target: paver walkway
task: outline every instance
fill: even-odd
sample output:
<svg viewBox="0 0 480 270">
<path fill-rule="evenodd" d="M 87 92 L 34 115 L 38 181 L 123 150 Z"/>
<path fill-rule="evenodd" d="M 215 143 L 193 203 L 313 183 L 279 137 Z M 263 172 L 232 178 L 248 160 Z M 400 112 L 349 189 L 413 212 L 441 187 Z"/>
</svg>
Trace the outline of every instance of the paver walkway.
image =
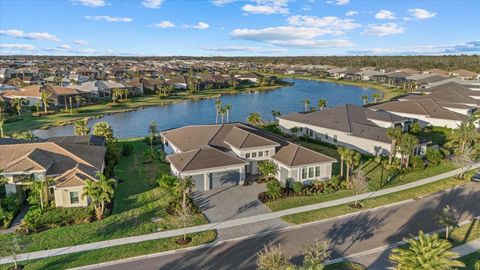
<svg viewBox="0 0 480 270">
<path fill-rule="evenodd" d="M 195 233 L 215 229 L 219 230 L 249 224 L 266 221 L 289 215 L 321 209 L 353 202 L 356 200 L 363 200 L 405 190 L 437 181 L 457 175 L 461 172 L 461 168 L 403 185 L 377 191 L 365 193 L 358 196 L 353 196 L 336 200 L 310 205 L 288 209 L 280 211 L 263 214 L 247 217 L 229 220 L 222 222 L 215 222 L 198 226 L 188 227 L 186 230 L 187 233 Z M 43 258 L 72 253 L 92 250 L 122 245 L 183 235 L 184 231 L 182 228 L 166 231 L 143 235 L 114 239 L 79 245 L 54 249 L 21 254 L 17 256 L 18 261 Z M 6 256 L 0 259 L 0 264 L 8 263 L 11 259 Z M 475 169 L 480 167 L 480 163 L 475 163 L 468 167 L 468 169 Z"/>
</svg>

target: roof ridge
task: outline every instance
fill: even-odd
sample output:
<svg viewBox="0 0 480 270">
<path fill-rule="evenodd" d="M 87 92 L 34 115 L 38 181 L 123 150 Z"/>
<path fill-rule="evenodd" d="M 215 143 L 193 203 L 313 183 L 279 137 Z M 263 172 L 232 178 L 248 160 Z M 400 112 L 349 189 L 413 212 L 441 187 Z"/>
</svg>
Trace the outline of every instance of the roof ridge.
<svg viewBox="0 0 480 270">
<path fill-rule="evenodd" d="M 191 150 L 196 152 L 189 160 L 181 169 L 182 172 L 192 161 L 200 152 L 200 151 L 205 148 L 199 148 L 195 150 Z M 211 146 L 206 146 L 209 147 Z"/>
<path fill-rule="evenodd" d="M 350 104 L 345 104 L 344 106 L 346 111 L 346 115 L 348 127 L 348 132 L 351 133 L 352 133 L 352 129 L 350 121 L 348 106 Z"/>
</svg>

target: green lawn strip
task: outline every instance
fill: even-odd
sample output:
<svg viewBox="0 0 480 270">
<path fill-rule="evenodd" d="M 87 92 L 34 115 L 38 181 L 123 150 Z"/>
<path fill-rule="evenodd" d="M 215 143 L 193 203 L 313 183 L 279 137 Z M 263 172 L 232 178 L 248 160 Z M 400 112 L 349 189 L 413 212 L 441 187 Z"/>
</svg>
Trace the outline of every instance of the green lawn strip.
<svg viewBox="0 0 480 270">
<path fill-rule="evenodd" d="M 459 259 L 465 264 L 465 268 L 460 268 L 463 270 L 475 270 L 475 263 L 480 261 L 480 250 L 478 250 L 478 251 L 462 257 Z"/>
<path fill-rule="evenodd" d="M 475 240 L 480 238 L 480 220 L 474 220 L 470 223 L 466 224 L 454 229 L 450 234 L 449 239 L 453 246 L 458 246 L 466 243 L 470 241 Z M 439 234 L 442 236 L 445 234 Z"/>
<path fill-rule="evenodd" d="M 113 213 L 102 220 L 86 224 L 80 224 L 50 229 L 42 232 L 21 236 L 27 244 L 21 252 L 28 252 L 65 247 L 118 238 L 145 234 L 178 228 L 180 225 L 177 218 L 170 215 L 165 211 L 172 197 L 171 193 L 155 185 L 155 177 L 158 172 L 168 173 L 168 165 L 157 160 L 149 164 L 143 164 L 141 158 L 144 150 L 149 147 L 139 139 L 129 140 L 134 146 L 134 150 L 131 156 L 123 157 L 116 167 L 117 177 L 124 181 L 116 187 Z M 190 226 L 209 223 L 202 213 L 193 215 Z M 4 238 L 11 237 L 11 234 L 0 235 L 0 244 Z"/>
<path fill-rule="evenodd" d="M 179 245 L 174 241 L 182 237 L 180 236 L 156 240 L 152 240 L 143 242 L 112 247 L 89 251 L 57 256 L 43 259 L 20 262 L 19 264 L 24 265 L 26 270 L 48 270 L 65 269 L 111 261 L 138 256 L 143 255 L 167 251 L 182 248 L 194 246 L 209 243 L 214 241 L 216 237 L 216 232 L 214 230 L 187 235 L 192 238 L 192 242 L 187 245 Z M 9 269 L 10 265 L 0 265 L 0 270 Z"/>
<path fill-rule="evenodd" d="M 25 112 L 21 115 L 22 120 L 4 124 L 4 130 L 7 134 L 41 128 L 47 128 L 53 126 L 61 126 L 73 123 L 75 121 L 86 117 L 91 118 L 101 117 L 102 115 L 116 113 L 138 109 L 151 106 L 162 106 L 189 100 L 195 100 L 220 97 L 220 95 L 245 93 L 259 91 L 266 91 L 289 85 L 286 83 L 280 83 L 273 86 L 266 86 L 248 87 L 239 89 L 227 88 L 222 89 L 206 90 L 194 93 L 189 93 L 185 91 L 181 91 L 173 95 L 161 98 L 151 95 L 140 97 L 129 98 L 127 102 L 119 103 L 112 107 L 107 105 L 107 102 L 81 107 L 77 109 L 77 113 L 74 114 L 58 112 L 52 115 L 48 115 L 40 117 L 33 117 L 30 112 Z"/>
<path fill-rule="evenodd" d="M 442 180 L 417 187 L 398 192 L 393 193 L 386 195 L 368 199 L 362 201 L 363 209 L 356 209 L 352 208 L 346 204 L 322 209 L 290 215 L 282 217 L 283 220 L 291 223 L 298 224 L 306 223 L 315 221 L 339 216 L 381 206 L 419 197 L 432 194 L 466 183 L 465 181 L 457 180 L 453 178 L 449 178 Z"/>
<path fill-rule="evenodd" d="M 340 263 L 331 264 L 326 266 L 325 269 L 326 270 L 364 270 L 367 268 L 362 265 L 357 263 L 351 262 L 338 262 Z"/>
</svg>

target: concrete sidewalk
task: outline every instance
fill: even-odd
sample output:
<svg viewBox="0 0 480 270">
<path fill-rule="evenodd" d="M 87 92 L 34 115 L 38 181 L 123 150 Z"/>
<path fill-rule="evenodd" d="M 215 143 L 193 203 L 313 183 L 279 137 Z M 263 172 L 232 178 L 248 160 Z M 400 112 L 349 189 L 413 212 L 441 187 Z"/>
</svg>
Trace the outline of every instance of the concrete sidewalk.
<svg viewBox="0 0 480 270">
<path fill-rule="evenodd" d="M 187 233 L 195 233 L 210 230 L 216 230 L 230 228 L 280 218 L 284 216 L 346 204 L 354 202 L 356 200 L 362 200 L 381 196 L 405 190 L 434 182 L 457 175 L 462 171 L 459 169 L 451 171 L 403 185 L 377 191 L 365 193 L 358 196 L 353 196 L 336 200 L 310 205 L 269 213 L 219 222 L 215 222 L 203 225 L 190 227 L 186 229 Z M 21 254 L 16 257 L 18 261 L 37 259 L 79 252 L 87 251 L 116 246 L 166 238 L 183 235 L 184 229 L 177 229 L 168 231 L 160 232 L 149 234 L 102 241 L 74 246 L 53 249 Z M 11 258 L 3 256 L 0 260 L 0 264 L 5 264 L 11 262 Z M 480 163 L 476 163 L 468 167 L 470 170 L 475 169 L 480 167 Z M 411 201 L 410 199 L 400 203 Z"/>
</svg>

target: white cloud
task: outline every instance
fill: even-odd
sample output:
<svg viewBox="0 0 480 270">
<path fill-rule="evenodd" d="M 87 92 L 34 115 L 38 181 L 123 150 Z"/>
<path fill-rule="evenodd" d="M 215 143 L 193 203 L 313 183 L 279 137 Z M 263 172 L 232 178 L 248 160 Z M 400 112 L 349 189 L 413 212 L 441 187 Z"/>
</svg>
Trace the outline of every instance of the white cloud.
<svg viewBox="0 0 480 270">
<path fill-rule="evenodd" d="M 408 9 L 408 11 L 412 17 L 413 17 L 420 20 L 427 19 L 435 17 L 437 13 L 428 11 L 423 9 L 417 8 L 413 9 Z"/>
<path fill-rule="evenodd" d="M 164 0 L 144 0 L 140 3 L 145 7 L 154 9 L 159 8 L 162 4 Z"/>
<path fill-rule="evenodd" d="M 16 38 L 21 38 L 31 40 L 44 40 L 58 42 L 60 41 L 60 39 L 53 35 L 49 33 L 45 32 L 33 32 L 27 33 L 21 30 L 15 29 L 11 29 L 7 30 L 0 30 L 0 35 L 13 37 Z"/>
<path fill-rule="evenodd" d="M 302 6 L 302 10 L 306 11 L 310 11 L 312 9 L 311 6 L 307 5 L 306 4 L 303 8 Z"/>
<path fill-rule="evenodd" d="M 211 1 L 213 5 L 218 6 L 223 6 L 227 4 L 229 4 L 237 1 L 235 0 L 213 0 Z"/>
<path fill-rule="evenodd" d="M 346 5 L 351 1 L 349 0 L 327 0 L 329 1 L 325 1 L 329 4 L 333 4 L 343 6 L 341 5 Z"/>
<path fill-rule="evenodd" d="M 287 20 L 290 25 L 307 27 L 320 28 L 327 30 L 332 34 L 336 34 L 337 35 L 346 33 L 345 31 L 354 29 L 360 27 L 361 25 L 357 23 L 352 19 L 341 19 L 337 17 L 333 16 L 322 17 L 310 16 L 305 16 L 297 15 L 295 16 L 290 16 Z"/>
<path fill-rule="evenodd" d="M 272 41 L 272 45 L 282 46 L 302 48 L 310 48 L 314 49 L 315 48 L 319 49 L 324 48 L 332 48 L 347 47 L 351 47 L 355 45 L 350 41 L 345 39 L 322 40 L 311 40 L 299 39 L 297 40 L 286 40 Z"/>
<path fill-rule="evenodd" d="M 120 17 L 102 16 L 85 16 L 86 19 L 95 21 L 99 21 L 116 22 L 130 22 L 134 19 L 126 17 Z"/>
<path fill-rule="evenodd" d="M 71 48 L 71 46 L 67 44 L 65 44 L 63 45 L 56 47 L 63 50 L 70 50 Z"/>
<path fill-rule="evenodd" d="M 359 12 L 355 11 L 351 10 L 353 11 L 347 11 L 349 12 L 345 13 L 345 16 L 354 16 L 359 14 L 357 13 Z"/>
<path fill-rule="evenodd" d="M 0 49 L 16 50 L 25 51 L 30 51 L 28 52 L 36 51 L 37 49 L 34 45 L 28 44 L 0 44 Z"/>
<path fill-rule="evenodd" d="M 199 22 L 195 25 L 184 25 L 185 28 L 193 28 L 202 30 L 207 29 L 211 26 L 210 25 L 204 22 Z"/>
<path fill-rule="evenodd" d="M 263 14 L 267 15 L 274 14 L 285 14 L 289 12 L 288 8 L 284 7 L 285 6 L 271 5 L 255 5 L 247 4 L 242 7 L 243 11 L 247 13 L 254 14 Z"/>
<path fill-rule="evenodd" d="M 151 25 L 151 27 L 161 28 L 165 29 L 163 28 L 171 28 L 175 27 L 175 24 L 173 22 L 169 21 L 161 21 L 161 22 Z"/>
<path fill-rule="evenodd" d="M 366 35 L 383 36 L 391 35 L 400 34 L 405 32 L 405 28 L 397 25 L 396 23 L 389 23 L 385 24 L 369 24 L 366 29 L 362 34 Z"/>
<path fill-rule="evenodd" d="M 287 49 L 283 48 L 267 48 L 250 46 L 234 45 L 235 46 L 217 47 L 202 47 L 202 49 L 207 51 L 228 52 L 241 52 L 260 53 L 268 53 L 283 52 L 288 51 Z"/>
<path fill-rule="evenodd" d="M 395 19 L 394 13 L 390 11 L 386 10 L 381 10 L 375 14 L 375 18 L 380 19 Z"/>
<path fill-rule="evenodd" d="M 77 4 L 92 7 L 102 7 L 106 5 L 105 1 L 103 0 L 70 0 L 75 4 Z"/>
<path fill-rule="evenodd" d="M 88 41 L 82 40 L 76 40 L 75 39 L 74 44 L 79 45 L 88 45 L 89 43 Z"/>
</svg>

